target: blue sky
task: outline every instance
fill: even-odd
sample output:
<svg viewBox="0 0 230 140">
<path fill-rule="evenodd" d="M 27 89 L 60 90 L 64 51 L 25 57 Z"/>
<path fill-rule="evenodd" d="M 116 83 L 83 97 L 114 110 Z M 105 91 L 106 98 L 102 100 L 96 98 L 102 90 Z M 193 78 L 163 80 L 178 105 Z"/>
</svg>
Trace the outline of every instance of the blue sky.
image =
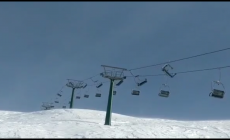
<svg viewBox="0 0 230 140">
<path fill-rule="evenodd" d="M 0 109 L 4 110 L 29 112 L 39 110 L 42 102 L 54 100 L 59 89 L 66 84 L 68 78 L 79 80 L 87 78 L 103 71 L 101 64 L 122 67 L 129 69 L 177 59 L 229 47 L 230 26 L 230 3 L 224 2 L 136 2 L 129 3 L 125 2 L 32 2 L 0 2 L 0 62 L 1 66 L 0 73 L 1 80 L 0 96 Z M 230 97 L 228 93 L 230 80 L 229 69 L 222 69 L 222 81 L 226 88 L 226 95 L 224 99 L 216 99 L 208 96 L 211 90 L 210 82 L 218 79 L 219 74 L 217 70 L 185 74 L 179 74 L 168 82 L 171 89 L 171 95 L 167 99 L 158 97 L 159 88 L 164 81 L 164 77 L 146 77 L 149 82 L 141 87 L 141 96 L 131 96 L 131 91 L 135 86 L 134 79 L 128 78 L 117 90 L 118 94 L 114 97 L 113 106 L 113 112 L 127 115 L 156 118 L 164 118 L 184 120 L 191 120 L 230 119 L 230 113 L 228 109 Z M 229 65 L 229 50 L 214 54 L 178 62 L 172 63 L 175 71 L 183 71 L 216 67 Z M 101 89 L 102 98 L 95 98 L 96 89 L 92 86 L 89 91 L 90 99 L 75 100 L 74 107 L 99 110 L 106 110 L 109 87 L 109 83 L 105 83 Z M 162 74 L 161 66 L 157 66 L 133 71 L 135 75 Z M 66 87 L 63 90 L 62 105 L 70 100 L 71 89 Z M 98 75 L 94 80 L 107 81 Z M 84 94 L 85 90 L 75 92 Z M 92 81 L 88 80 L 88 84 L 92 85 Z"/>
</svg>

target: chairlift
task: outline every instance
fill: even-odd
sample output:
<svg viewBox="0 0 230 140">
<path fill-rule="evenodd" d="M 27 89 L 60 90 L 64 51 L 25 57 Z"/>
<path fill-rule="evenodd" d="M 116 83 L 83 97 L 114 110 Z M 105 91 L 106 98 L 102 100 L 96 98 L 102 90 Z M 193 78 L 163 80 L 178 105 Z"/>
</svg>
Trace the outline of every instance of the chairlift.
<svg viewBox="0 0 230 140">
<path fill-rule="evenodd" d="M 101 94 L 100 93 L 96 93 L 95 97 L 101 97 Z"/>
<path fill-rule="evenodd" d="M 96 85 L 96 88 L 100 88 L 103 84 L 104 83 L 100 83 Z M 90 78 L 94 84 L 98 83 L 98 80 L 95 81 L 91 78 Z"/>
<path fill-rule="evenodd" d="M 133 95 L 140 95 L 140 91 L 138 87 L 140 86 L 136 85 L 137 87 L 137 89 L 133 89 L 131 93 Z"/>
<path fill-rule="evenodd" d="M 85 86 L 82 86 L 83 89 L 87 87 L 87 84 L 83 85 Z"/>
<path fill-rule="evenodd" d="M 84 95 L 84 98 L 89 98 L 89 95 Z"/>
<path fill-rule="evenodd" d="M 134 82 L 136 83 L 136 87 L 138 88 L 132 90 L 131 94 L 134 95 L 135 95 L 139 96 L 140 94 L 140 92 L 139 87 L 146 83 L 147 83 L 147 79 L 146 79 L 142 81 L 138 78 L 140 76 L 138 75 L 136 76 L 134 76 Z M 139 81 L 140 81 L 142 82 L 137 82 L 136 79 L 137 77 Z M 132 72 L 131 74 L 133 75 Z"/>
<path fill-rule="evenodd" d="M 45 102 L 43 102 L 42 106 L 41 104 L 41 109 L 44 110 L 49 110 L 55 107 L 49 103 Z"/>
<path fill-rule="evenodd" d="M 55 103 L 59 103 L 59 101 L 55 101 Z"/>
<path fill-rule="evenodd" d="M 80 91 L 76 93 L 77 95 L 76 94 L 76 99 L 80 99 L 81 97 L 81 89 L 78 90 Z"/>
<path fill-rule="evenodd" d="M 139 83 L 138 82 L 138 86 L 142 86 L 143 84 L 147 83 L 147 79 L 145 79 L 145 80 Z"/>
<path fill-rule="evenodd" d="M 165 84 L 162 84 L 162 86 L 160 90 L 160 93 L 158 95 L 162 97 L 167 97 L 165 98 L 169 97 L 170 91 L 169 90 L 169 86 Z M 166 88 L 167 88 L 167 89 L 166 90 Z"/>
<path fill-rule="evenodd" d="M 97 89 L 97 93 L 96 93 L 95 97 L 101 97 L 101 93 L 99 89 Z"/>
<path fill-rule="evenodd" d="M 209 96 L 211 96 L 217 98 L 223 98 L 225 93 L 225 92 L 221 90 L 213 89 Z"/>
<path fill-rule="evenodd" d="M 146 82 L 147 84 L 147 79 L 145 78 L 144 80 L 140 80 L 139 77 L 139 75 L 135 76 L 135 79 L 134 79 L 137 84 L 137 86 L 141 86 L 145 84 Z M 142 82 L 136 82 L 136 78 L 140 81 Z"/>
<path fill-rule="evenodd" d="M 210 94 L 209 95 L 209 96 L 222 99 L 223 97 L 224 99 L 225 89 L 225 88 L 222 82 L 220 82 L 221 76 L 221 72 L 219 68 L 219 80 L 215 81 L 214 80 L 211 84 L 211 90 L 212 90 Z M 213 88 L 216 86 L 214 85 L 220 86 L 221 84 L 222 88 L 223 89 L 219 89 Z"/>
<path fill-rule="evenodd" d="M 169 64 L 165 64 L 162 68 L 162 71 L 166 73 L 166 74 L 172 78 L 177 74 L 175 73 L 169 73 L 169 69 L 171 69 L 172 71 L 173 67 Z"/>
<path fill-rule="evenodd" d="M 120 80 L 116 85 L 116 86 L 120 86 L 123 82 L 123 80 Z"/>
<path fill-rule="evenodd" d="M 123 80 L 121 80 L 117 83 L 116 84 L 114 88 L 113 95 L 116 95 L 117 91 L 116 92 L 116 87 L 121 85 L 123 82 Z"/>
<path fill-rule="evenodd" d="M 140 91 L 138 90 L 132 90 L 132 95 L 135 95 L 139 96 L 140 95 Z"/>
<path fill-rule="evenodd" d="M 97 94 L 96 92 L 95 97 L 101 97 L 101 91 L 96 85 L 97 90 Z"/>
<path fill-rule="evenodd" d="M 97 88 L 99 88 L 104 84 L 100 83 L 95 87 Z"/>
<path fill-rule="evenodd" d="M 120 85 L 122 82 L 123 84 L 123 80 L 120 80 L 119 82 L 115 84 L 113 92 L 113 95 L 116 95 L 116 87 Z"/>
<path fill-rule="evenodd" d="M 86 90 L 86 92 L 85 92 L 83 97 L 85 98 L 89 98 L 89 93 L 88 95 L 89 90 L 89 86 Z M 82 95 L 80 95 L 79 96 L 75 98 L 80 99 L 80 96 Z M 81 93 L 80 91 L 79 95 Z"/>
<path fill-rule="evenodd" d="M 165 76 L 165 83 L 161 85 L 163 86 L 160 87 L 160 91 L 158 95 L 162 97 L 167 97 L 165 98 L 169 97 L 170 92 L 170 88 L 168 84 L 167 85 L 168 80 L 168 76 L 166 74 Z"/>
<path fill-rule="evenodd" d="M 57 95 L 61 97 L 62 95 L 58 93 Z"/>
</svg>

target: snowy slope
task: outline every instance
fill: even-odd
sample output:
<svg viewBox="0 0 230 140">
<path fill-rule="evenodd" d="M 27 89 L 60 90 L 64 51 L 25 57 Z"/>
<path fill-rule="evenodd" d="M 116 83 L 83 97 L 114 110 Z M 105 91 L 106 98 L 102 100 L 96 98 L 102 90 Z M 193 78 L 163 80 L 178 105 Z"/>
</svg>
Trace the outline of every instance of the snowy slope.
<svg viewBox="0 0 230 140">
<path fill-rule="evenodd" d="M 112 119 L 112 126 L 105 126 L 104 123 L 105 116 L 105 112 L 99 111 L 88 110 L 78 109 L 57 109 L 55 110 L 43 111 L 28 113 L 12 112 L 4 111 L 0 111 L 0 138 L 187 138 L 230 138 L 230 121 L 185 121 L 166 120 L 160 119 L 147 119 L 131 117 L 117 114 L 113 114 Z"/>
</svg>

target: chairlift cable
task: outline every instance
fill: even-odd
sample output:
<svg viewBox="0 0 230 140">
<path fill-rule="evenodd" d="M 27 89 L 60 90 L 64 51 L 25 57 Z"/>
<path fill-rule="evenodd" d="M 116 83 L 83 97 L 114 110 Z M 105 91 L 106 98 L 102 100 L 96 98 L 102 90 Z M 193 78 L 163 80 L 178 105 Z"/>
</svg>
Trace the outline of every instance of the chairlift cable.
<svg viewBox="0 0 230 140">
<path fill-rule="evenodd" d="M 184 60 L 193 58 L 202 56 L 211 54 L 216 53 L 223 51 L 229 50 L 230 48 L 224 48 L 226 49 L 222 49 L 214 51 L 201 54 L 192 56 L 179 59 L 170 61 L 170 63 L 171 63 Z M 162 62 L 164 63 L 152 64 L 154 65 L 144 66 L 140 67 L 127 70 L 128 71 L 136 70 L 145 68 L 152 67 L 165 64 L 165 63 L 169 63 L 167 62 Z M 98 73 L 100 74 L 97 74 L 88 78 L 87 78 L 81 81 L 85 81 L 97 76 L 98 76 L 102 73 Z M 158 76 L 163 76 L 161 75 L 155 75 Z"/>
<path fill-rule="evenodd" d="M 212 68 L 208 68 L 204 69 L 194 70 L 187 71 L 175 72 L 178 74 L 183 74 L 197 72 L 205 71 L 212 70 L 220 69 L 229 68 L 230 66 L 230 65 L 228 66 L 216 67 Z M 156 74 L 154 75 L 138 75 L 141 77 L 152 77 L 159 76 L 163 76 L 166 74 Z M 128 77 L 135 77 L 133 76 L 125 76 Z"/>
<path fill-rule="evenodd" d="M 223 49 L 214 51 L 201 54 L 192 56 L 179 59 L 178 59 L 171 61 L 170 62 L 170 63 L 184 60 L 193 58 L 202 56 L 207 55 L 214 53 L 215 53 L 223 51 L 229 50 L 230 48 L 227 48 Z M 152 67 L 165 64 L 166 63 L 168 62 L 162 62 L 164 63 L 160 63 L 147 66 L 142 66 L 142 67 L 130 69 L 129 71 L 134 70 L 142 69 L 145 68 Z"/>
</svg>

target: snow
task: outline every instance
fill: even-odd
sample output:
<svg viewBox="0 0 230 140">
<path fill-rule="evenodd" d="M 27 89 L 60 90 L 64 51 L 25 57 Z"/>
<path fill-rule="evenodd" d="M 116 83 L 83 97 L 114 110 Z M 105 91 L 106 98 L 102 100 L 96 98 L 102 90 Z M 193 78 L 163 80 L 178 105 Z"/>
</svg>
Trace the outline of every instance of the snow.
<svg viewBox="0 0 230 140">
<path fill-rule="evenodd" d="M 230 138 L 230 121 L 182 121 L 159 119 L 151 119 L 139 118 L 112 113 L 112 126 L 104 126 L 105 115 L 105 111 L 101 111 L 78 109 L 55 109 L 53 110 L 41 111 L 26 113 L 20 112 L 0 111 L 0 137 L 3 138 Z"/>
</svg>

